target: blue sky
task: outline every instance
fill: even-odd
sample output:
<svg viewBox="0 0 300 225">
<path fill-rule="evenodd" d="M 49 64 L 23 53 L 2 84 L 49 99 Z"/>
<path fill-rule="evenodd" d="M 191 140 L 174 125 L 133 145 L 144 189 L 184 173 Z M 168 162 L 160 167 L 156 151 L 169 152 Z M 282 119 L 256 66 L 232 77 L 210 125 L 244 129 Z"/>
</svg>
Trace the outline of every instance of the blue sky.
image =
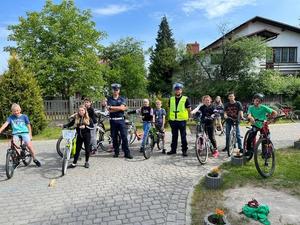
<svg viewBox="0 0 300 225">
<path fill-rule="evenodd" d="M 286 23 L 295 26 L 299 26 L 300 10 L 300 0 L 197 0 L 75 0 L 76 6 L 81 9 L 89 9 L 92 11 L 93 19 L 96 23 L 96 29 L 107 32 L 108 36 L 101 44 L 106 45 L 123 37 L 130 36 L 144 42 L 144 48 L 145 50 L 154 45 L 159 23 L 163 15 L 167 16 L 171 28 L 177 43 L 188 43 L 197 41 L 202 48 L 209 44 L 219 37 L 218 24 L 227 23 L 232 28 L 242 23 L 255 16 L 260 16 Z M 18 17 L 25 16 L 27 11 L 40 11 L 45 3 L 45 0 L 15 0 L 11 1 L 1 1 L 0 14 L 0 74 L 7 68 L 8 54 L 3 51 L 3 47 L 12 44 L 7 41 L 8 32 L 6 25 L 18 23 Z M 54 0 L 54 2 L 59 4 L 60 0 Z"/>
</svg>

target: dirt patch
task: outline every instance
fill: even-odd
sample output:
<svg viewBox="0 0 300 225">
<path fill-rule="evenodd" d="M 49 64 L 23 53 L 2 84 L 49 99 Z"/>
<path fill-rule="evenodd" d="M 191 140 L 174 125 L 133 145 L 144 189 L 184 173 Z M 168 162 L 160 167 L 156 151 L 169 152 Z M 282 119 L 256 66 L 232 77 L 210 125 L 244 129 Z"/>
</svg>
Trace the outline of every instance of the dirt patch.
<svg viewBox="0 0 300 225">
<path fill-rule="evenodd" d="M 239 214 L 241 211 L 244 204 L 254 198 L 261 204 L 267 204 L 270 208 L 270 213 L 268 217 L 272 225 L 300 225 L 300 218 L 299 214 L 300 208 L 300 200 L 298 197 L 287 194 L 283 192 L 277 191 L 272 189 L 262 188 L 258 188 L 250 186 L 245 187 L 227 190 L 224 193 L 225 200 L 224 205 L 230 212 L 231 216 L 236 219 L 241 217 L 246 218 L 245 216 Z M 261 224 L 252 220 L 248 224 Z"/>
</svg>

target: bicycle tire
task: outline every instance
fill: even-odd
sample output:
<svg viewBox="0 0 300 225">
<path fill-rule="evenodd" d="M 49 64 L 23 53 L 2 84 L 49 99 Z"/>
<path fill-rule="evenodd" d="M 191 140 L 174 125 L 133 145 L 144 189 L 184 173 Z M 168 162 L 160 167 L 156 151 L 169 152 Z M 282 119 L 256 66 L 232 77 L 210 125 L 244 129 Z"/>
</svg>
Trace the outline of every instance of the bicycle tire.
<svg viewBox="0 0 300 225">
<path fill-rule="evenodd" d="M 30 164 L 32 161 L 32 156 L 27 147 L 26 148 L 25 150 L 21 150 L 25 152 L 25 155 L 22 159 L 23 164 L 26 166 L 30 165 Z"/>
<path fill-rule="evenodd" d="M 99 133 L 99 139 L 97 144 L 101 149 L 103 151 L 107 152 L 111 152 L 111 150 L 113 147 L 113 141 L 110 133 L 110 129 L 108 129 L 104 131 L 106 132 L 104 133 Z M 121 143 L 121 137 L 119 133 L 118 135 L 118 143 L 119 147 Z M 97 148 L 98 150 L 98 147 Z"/>
<path fill-rule="evenodd" d="M 63 152 L 60 146 L 61 143 L 63 139 L 63 138 L 62 134 L 58 139 L 56 145 L 56 150 L 59 156 L 62 157 L 63 157 Z"/>
<path fill-rule="evenodd" d="M 159 150 L 163 150 L 164 148 L 164 142 L 163 138 L 164 134 L 159 134 L 157 138 L 158 142 L 157 140 L 157 146 Z"/>
<path fill-rule="evenodd" d="M 154 141 L 154 137 L 148 133 L 147 137 L 146 138 L 146 142 L 143 150 L 143 154 L 145 159 L 149 159 L 151 156 L 153 152 L 154 144 L 155 144 Z"/>
<path fill-rule="evenodd" d="M 70 150 L 67 148 L 66 148 L 63 156 L 62 163 L 62 176 L 66 175 L 67 173 L 68 162 L 69 160 L 68 154 L 70 154 Z"/>
<path fill-rule="evenodd" d="M 133 129 L 128 129 L 128 132 L 127 130 L 129 137 L 127 135 L 128 143 L 129 145 L 133 144 L 137 137 L 136 132 L 137 131 L 136 127 L 131 128 Z"/>
<path fill-rule="evenodd" d="M 244 137 L 243 148 L 243 156 L 245 160 L 246 158 L 246 161 L 250 161 L 251 160 L 253 156 L 253 152 L 248 151 L 250 152 L 248 153 L 247 145 L 247 141 L 250 133 L 250 130 L 248 130 L 245 135 Z"/>
<path fill-rule="evenodd" d="M 205 142 L 204 138 L 200 135 L 199 136 L 196 140 L 195 145 L 195 150 L 197 158 L 201 165 L 207 164 L 206 163 L 208 159 L 208 153 L 209 153 L 207 144 L 205 144 Z M 203 155 L 204 157 L 204 158 L 202 157 Z"/>
<path fill-rule="evenodd" d="M 6 163 L 5 167 L 6 171 L 6 175 L 8 179 L 12 178 L 14 174 L 15 165 L 16 165 L 14 158 L 15 157 L 11 149 L 9 149 L 8 151 L 7 149 L 6 159 Z"/>
<path fill-rule="evenodd" d="M 254 154 L 254 158 L 255 166 L 258 172 L 263 178 L 267 178 L 273 175 L 273 174 L 275 170 L 275 152 L 274 147 L 271 141 L 264 138 L 260 138 L 262 139 L 259 139 L 255 146 Z M 263 144 L 264 140 L 266 142 L 267 148 L 271 148 L 264 151 L 263 148 Z M 269 169 L 268 173 L 267 171 L 266 173 L 266 169 Z M 269 166 L 269 163 L 271 163 L 271 166 Z M 261 150 L 260 148 L 261 145 Z"/>
<path fill-rule="evenodd" d="M 229 147 L 227 149 L 227 153 L 229 158 L 231 156 L 234 150 L 234 148 L 236 144 L 236 136 L 232 134 L 234 134 L 233 128 L 234 129 L 235 129 L 233 126 L 230 132 L 229 143 Z"/>
</svg>

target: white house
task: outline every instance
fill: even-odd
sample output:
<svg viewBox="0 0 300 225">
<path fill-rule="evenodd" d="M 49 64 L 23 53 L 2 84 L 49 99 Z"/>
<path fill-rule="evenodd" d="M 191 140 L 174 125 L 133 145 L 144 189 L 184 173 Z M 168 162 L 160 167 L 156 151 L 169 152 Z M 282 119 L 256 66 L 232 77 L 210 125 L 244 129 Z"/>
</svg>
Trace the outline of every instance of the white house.
<svg viewBox="0 0 300 225">
<path fill-rule="evenodd" d="M 286 24 L 261 17 L 257 16 L 249 20 L 235 28 L 226 34 L 225 35 L 226 38 L 236 38 L 243 37 L 260 36 L 266 41 L 267 45 L 273 49 L 273 57 L 257 63 L 261 69 L 266 68 L 277 70 L 285 74 L 300 74 L 300 28 L 292 26 Z M 203 49 L 204 51 L 209 50 L 217 49 L 221 45 L 221 41 L 223 37 L 221 37 Z"/>
</svg>

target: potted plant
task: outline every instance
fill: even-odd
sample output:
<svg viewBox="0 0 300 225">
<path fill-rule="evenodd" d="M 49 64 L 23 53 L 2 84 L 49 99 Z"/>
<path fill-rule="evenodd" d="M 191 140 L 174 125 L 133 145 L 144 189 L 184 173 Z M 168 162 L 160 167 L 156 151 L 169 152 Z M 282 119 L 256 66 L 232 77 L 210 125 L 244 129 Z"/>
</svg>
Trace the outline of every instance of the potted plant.
<svg viewBox="0 0 300 225">
<path fill-rule="evenodd" d="M 214 167 L 210 172 L 206 174 L 205 179 L 205 183 L 206 187 L 210 188 L 211 189 L 216 189 L 220 187 L 222 182 L 221 174 L 220 171 L 219 167 Z"/>
<path fill-rule="evenodd" d="M 242 154 L 238 151 L 237 153 L 232 155 L 231 158 L 231 164 L 234 165 L 239 166 L 244 165 L 245 160 Z"/>
<path fill-rule="evenodd" d="M 215 211 L 215 213 L 211 213 L 205 216 L 204 220 L 204 224 L 207 225 L 230 225 L 230 224 L 227 220 L 223 210 L 217 208 Z"/>
</svg>

